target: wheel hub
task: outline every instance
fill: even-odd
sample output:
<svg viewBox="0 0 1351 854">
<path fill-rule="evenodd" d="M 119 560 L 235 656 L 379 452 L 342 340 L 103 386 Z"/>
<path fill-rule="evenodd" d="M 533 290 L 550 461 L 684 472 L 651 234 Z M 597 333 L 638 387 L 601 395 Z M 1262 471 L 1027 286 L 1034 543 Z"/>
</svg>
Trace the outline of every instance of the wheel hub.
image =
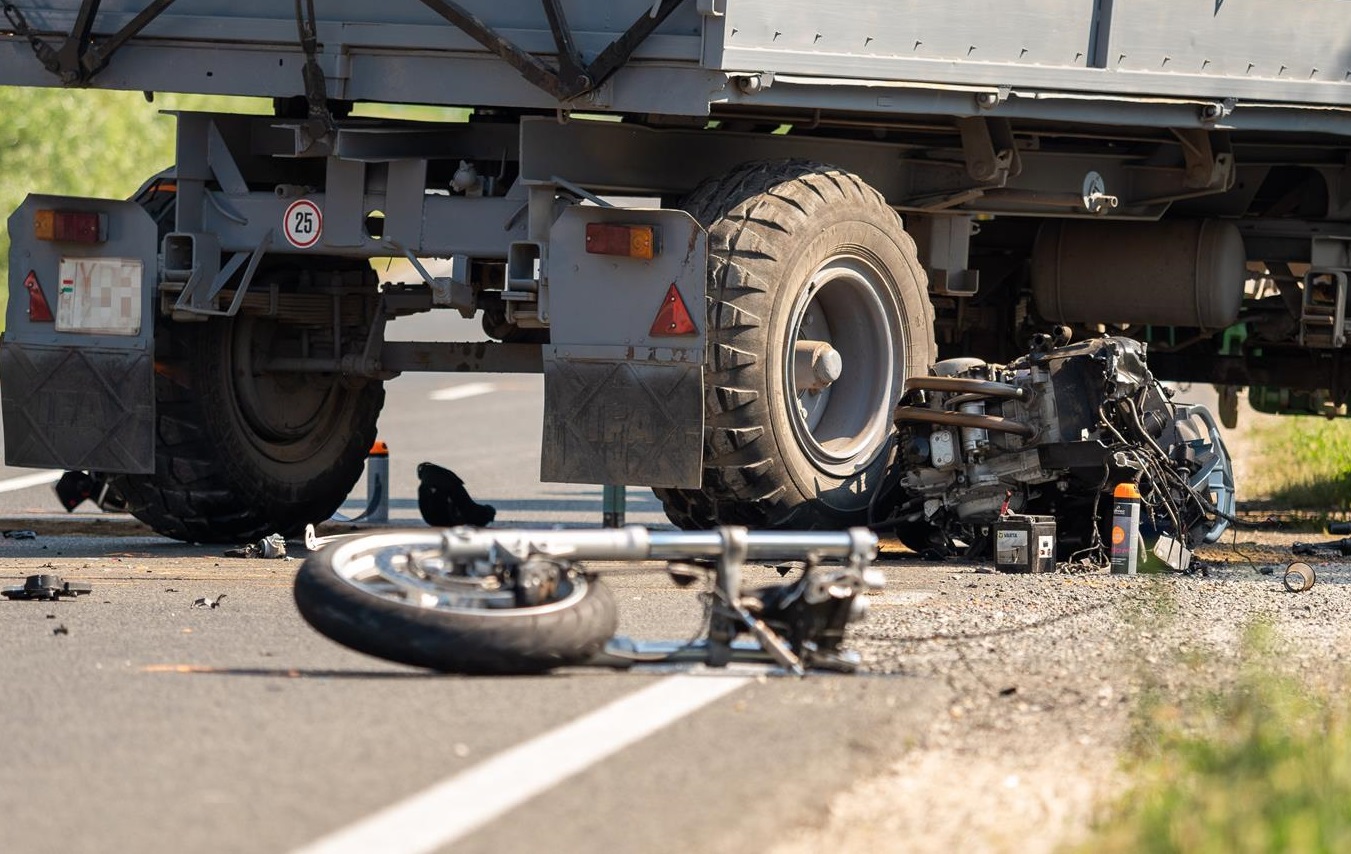
<svg viewBox="0 0 1351 854">
<path fill-rule="evenodd" d="M 819 467 L 834 474 L 848 474 L 870 463 L 887 439 L 893 378 L 893 358 L 900 333 L 887 320 L 891 313 L 882 302 L 887 289 L 885 274 L 865 258 L 843 254 L 825 261 L 812 277 L 797 304 L 785 362 L 784 386 L 793 429 L 800 445 Z"/>
</svg>

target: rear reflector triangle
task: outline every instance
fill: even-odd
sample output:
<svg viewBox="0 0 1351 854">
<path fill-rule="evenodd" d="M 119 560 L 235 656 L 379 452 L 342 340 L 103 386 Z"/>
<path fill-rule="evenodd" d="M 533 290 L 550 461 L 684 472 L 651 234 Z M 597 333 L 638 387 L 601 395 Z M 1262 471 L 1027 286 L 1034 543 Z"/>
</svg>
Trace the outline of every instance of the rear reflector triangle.
<svg viewBox="0 0 1351 854">
<path fill-rule="evenodd" d="M 679 336 L 697 334 L 698 330 L 675 284 L 672 283 L 657 314 L 649 333 L 653 337 Z"/>
</svg>

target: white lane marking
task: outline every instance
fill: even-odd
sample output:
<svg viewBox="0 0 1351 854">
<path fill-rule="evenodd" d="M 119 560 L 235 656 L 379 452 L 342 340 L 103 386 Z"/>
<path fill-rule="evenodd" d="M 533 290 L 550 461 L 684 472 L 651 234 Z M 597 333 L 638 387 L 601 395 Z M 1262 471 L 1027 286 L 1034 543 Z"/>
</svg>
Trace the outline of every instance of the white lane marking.
<svg viewBox="0 0 1351 854">
<path fill-rule="evenodd" d="M 453 401 L 486 394 L 496 390 L 496 386 L 492 383 L 478 382 L 472 382 L 445 388 L 432 392 L 429 396 L 430 400 L 441 401 Z"/>
<path fill-rule="evenodd" d="M 681 718 L 751 682 L 753 677 L 673 675 L 549 732 L 507 750 L 462 773 L 300 849 L 293 854 L 420 854 L 432 851 L 456 841 L 495 818 Z"/>
<path fill-rule="evenodd" d="M 61 478 L 65 472 L 57 471 L 44 471 L 0 481 L 0 493 L 17 491 L 32 487 L 53 483 Z"/>
</svg>

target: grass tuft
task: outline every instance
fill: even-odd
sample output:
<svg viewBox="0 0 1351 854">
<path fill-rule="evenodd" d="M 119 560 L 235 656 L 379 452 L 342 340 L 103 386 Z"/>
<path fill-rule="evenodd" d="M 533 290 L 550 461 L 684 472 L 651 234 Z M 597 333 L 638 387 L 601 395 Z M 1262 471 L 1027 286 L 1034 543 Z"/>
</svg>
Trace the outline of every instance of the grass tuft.
<svg viewBox="0 0 1351 854">
<path fill-rule="evenodd" d="M 1243 852 L 1351 852 L 1351 713 L 1345 697 L 1317 693 L 1278 673 L 1276 641 L 1269 625 L 1257 622 L 1248 630 L 1240 676 L 1232 689 L 1169 697 L 1157 686 L 1146 687 L 1139 706 L 1132 739 L 1134 786 L 1110 813 L 1084 850 L 1098 852 L 1185 852 L 1192 854 Z"/>
<path fill-rule="evenodd" d="M 1272 505 L 1285 509 L 1327 512 L 1351 510 L 1351 419 L 1327 419 L 1309 416 L 1288 416 L 1271 423 L 1262 423 L 1252 428 L 1253 445 L 1259 449 L 1260 463 L 1254 469 L 1247 485 L 1250 494 L 1268 499 Z"/>
</svg>

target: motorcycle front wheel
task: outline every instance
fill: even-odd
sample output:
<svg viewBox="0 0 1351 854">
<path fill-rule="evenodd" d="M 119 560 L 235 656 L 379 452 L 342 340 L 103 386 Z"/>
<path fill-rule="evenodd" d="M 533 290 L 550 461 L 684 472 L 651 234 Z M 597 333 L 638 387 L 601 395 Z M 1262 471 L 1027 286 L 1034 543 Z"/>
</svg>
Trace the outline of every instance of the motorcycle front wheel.
<svg viewBox="0 0 1351 854">
<path fill-rule="evenodd" d="M 616 606 L 610 589 L 596 578 L 569 568 L 559 573 L 557 586 L 538 604 L 520 605 L 518 592 L 494 577 L 479 578 L 453 574 L 440 559 L 442 538 L 437 532 L 371 534 L 335 543 L 306 558 L 293 586 L 296 605 L 305 621 L 328 638 L 351 649 L 386 660 L 449 673 L 496 675 L 543 673 L 554 668 L 584 663 L 598 653 L 617 630 Z"/>
</svg>

